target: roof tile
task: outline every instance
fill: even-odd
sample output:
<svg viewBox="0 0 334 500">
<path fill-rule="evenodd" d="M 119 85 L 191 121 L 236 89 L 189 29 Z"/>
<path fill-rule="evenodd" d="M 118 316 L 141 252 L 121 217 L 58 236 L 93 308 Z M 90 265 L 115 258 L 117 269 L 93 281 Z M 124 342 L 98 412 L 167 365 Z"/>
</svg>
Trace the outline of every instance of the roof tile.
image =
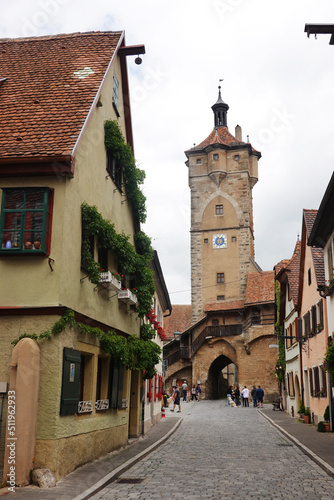
<svg viewBox="0 0 334 500">
<path fill-rule="evenodd" d="M 0 39 L 0 57 L 1 77 L 7 79 L 0 84 L 0 159 L 46 157 L 56 155 L 71 155 L 79 134 L 117 45 L 121 38 L 123 32 L 91 32 L 29 38 Z M 82 75 L 86 67 L 85 77 L 77 78 L 76 72 Z"/>
</svg>

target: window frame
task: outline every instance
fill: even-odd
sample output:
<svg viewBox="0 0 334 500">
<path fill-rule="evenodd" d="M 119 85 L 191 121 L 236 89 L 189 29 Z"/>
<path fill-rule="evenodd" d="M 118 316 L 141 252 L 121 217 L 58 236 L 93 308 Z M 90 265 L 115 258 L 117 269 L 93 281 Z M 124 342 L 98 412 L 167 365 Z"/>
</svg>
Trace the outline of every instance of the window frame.
<svg viewBox="0 0 334 500">
<path fill-rule="evenodd" d="M 216 275 L 217 283 L 218 284 L 224 284 L 225 282 L 225 276 L 224 272 L 217 272 L 217 277 Z"/>
<path fill-rule="evenodd" d="M 224 215 L 223 206 L 223 204 L 217 204 L 215 208 L 216 208 L 216 210 L 215 214 L 218 215 Z"/>
<path fill-rule="evenodd" d="M 0 243 L 1 241 L 0 255 L 50 255 L 53 209 L 54 189 L 47 187 L 13 187 L 11 188 L 2 188 L 2 196 L 0 218 Z M 6 208 L 6 201 L 9 195 L 15 192 L 22 192 L 23 196 L 22 201 L 22 206 L 19 208 Z M 42 207 L 33 208 L 27 207 L 29 194 L 39 192 L 43 195 Z M 18 233 L 18 245 L 6 249 L 4 241 L 6 233 Z M 19 216 L 20 224 L 16 229 L 11 226 L 5 229 L 6 219 L 6 215 L 9 216 L 12 214 L 12 219 Z M 41 229 L 34 229 L 32 225 L 34 220 L 33 215 L 42 214 Z M 27 233 L 31 234 L 35 233 L 41 233 L 41 238 L 35 240 L 36 242 L 40 240 L 40 247 L 35 246 L 34 238 L 31 237 L 26 240 L 25 236 Z M 27 229 L 26 224 L 29 215 L 31 218 L 31 227 Z M 31 244 L 31 248 L 25 247 L 29 240 Z"/>
</svg>

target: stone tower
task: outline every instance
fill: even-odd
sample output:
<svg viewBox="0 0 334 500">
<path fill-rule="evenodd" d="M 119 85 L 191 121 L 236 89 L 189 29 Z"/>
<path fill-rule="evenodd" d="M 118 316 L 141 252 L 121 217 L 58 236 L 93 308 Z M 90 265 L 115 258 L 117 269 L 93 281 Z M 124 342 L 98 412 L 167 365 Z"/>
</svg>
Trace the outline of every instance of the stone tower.
<svg viewBox="0 0 334 500">
<path fill-rule="evenodd" d="M 241 127 L 236 126 L 234 137 L 229 131 L 227 124 L 227 113 L 229 106 L 221 99 L 221 90 L 219 86 L 218 100 L 212 107 L 214 118 L 214 128 L 208 137 L 198 145 L 185 152 L 189 171 L 189 185 L 191 192 L 191 266 L 192 320 L 193 324 L 204 316 L 205 304 L 212 301 L 221 301 L 233 299 L 245 299 L 248 272 L 259 270 L 254 260 L 254 240 L 252 190 L 258 179 L 258 161 L 262 155 L 247 142 L 242 142 Z"/>
</svg>

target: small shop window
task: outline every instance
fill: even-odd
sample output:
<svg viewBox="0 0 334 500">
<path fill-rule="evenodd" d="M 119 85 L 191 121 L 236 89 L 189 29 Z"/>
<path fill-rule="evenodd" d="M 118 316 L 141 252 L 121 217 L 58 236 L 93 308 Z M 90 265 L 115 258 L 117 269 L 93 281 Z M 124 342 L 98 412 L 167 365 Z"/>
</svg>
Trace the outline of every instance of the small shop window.
<svg viewBox="0 0 334 500">
<path fill-rule="evenodd" d="M 52 211 L 53 191 L 48 188 L 5 188 L 3 190 L 0 219 L 0 239 L 1 245 L 0 250 L 0 254 L 49 254 L 50 246 L 51 224 Z"/>
</svg>

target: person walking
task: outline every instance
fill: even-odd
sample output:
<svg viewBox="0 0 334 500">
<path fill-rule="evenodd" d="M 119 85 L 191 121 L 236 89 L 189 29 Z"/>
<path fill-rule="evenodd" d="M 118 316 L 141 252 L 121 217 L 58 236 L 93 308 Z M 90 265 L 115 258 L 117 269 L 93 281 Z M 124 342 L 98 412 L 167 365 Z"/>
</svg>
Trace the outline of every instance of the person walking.
<svg viewBox="0 0 334 500">
<path fill-rule="evenodd" d="M 246 385 L 245 385 L 242 391 L 243 405 L 245 407 L 249 407 L 249 390 Z"/>
<path fill-rule="evenodd" d="M 180 392 L 178 388 L 179 387 L 175 387 L 175 390 L 173 394 L 174 403 L 173 407 L 170 411 L 174 412 L 176 406 L 180 407 L 178 408 L 180 409 L 176 412 L 181 412 L 180 396 Z"/>
<path fill-rule="evenodd" d="M 198 402 L 200 400 L 201 388 L 199 383 L 198 382 L 196 389 L 197 394 L 197 398 Z"/>
<path fill-rule="evenodd" d="M 257 407 L 257 403 L 256 394 L 257 390 L 254 384 L 253 387 L 251 391 L 251 395 L 253 400 L 253 407 Z"/>
<path fill-rule="evenodd" d="M 259 384 L 257 391 L 256 392 L 256 396 L 258 408 L 263 408 L 263 405 L 264 391 Z"/>
<path fill-rule="evenodd" d="M 182 387 L 183 399 L 183 401 L 187 401 L 187 384 L 185 379 L 184 381 L 181 387 Z"/>
<path fill-rule="evenodd" d="M 197 402 L 197 394 L 196 387 L 194 384 L 191 391 L 191 399 L 193 402 L 194 398 Z"/>
</svg>

